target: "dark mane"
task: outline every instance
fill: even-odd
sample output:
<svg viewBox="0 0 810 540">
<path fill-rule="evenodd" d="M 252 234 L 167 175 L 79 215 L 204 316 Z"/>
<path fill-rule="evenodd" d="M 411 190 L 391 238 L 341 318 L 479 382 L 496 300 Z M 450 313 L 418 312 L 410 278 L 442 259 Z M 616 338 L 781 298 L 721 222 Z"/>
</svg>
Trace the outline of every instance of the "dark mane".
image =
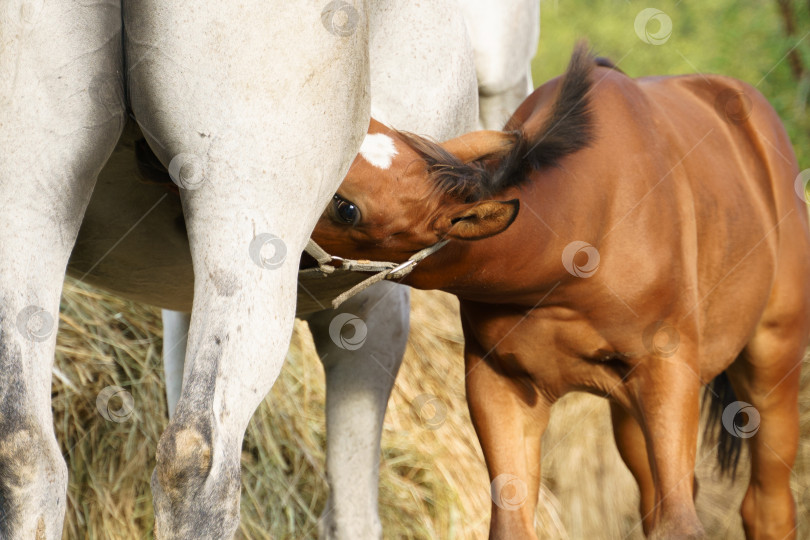
<svg viewBox="0 0 810 540">
<path fill-rule="evenodd" d="M 517 125 L 506 124 L 504 130 L 514 137 L 512 149 L 501 159 L 465 163 L 433 141 L 408 132 L 396 132 L 426 163 L 428 173 L 432 178 L 436 190 L 459 199 L 471 202 L 491 197 L 504 189 L 518 185 L 526 179 L 529 171 L 557 165 L 562 158 L 588 146 L 594 138 L 592 118 L 588 93 L 592 86 L 591 74 L 596 66 L 606 66 L 607 61 L 595 59 L 584 41 L 577 44 L 567 69 L 561 80 L 558 92 L 550 109 L 550 114 L 537 134 L 528 135 Z"/>
<path fill-rule="evenodd" d="M 490 188 L 491 192 L 498 192 L 506 188 L 518 185 L 525 180 L 528 171 L 557 165 L 562 158 L 587 147 L 594 140 L 594 130 L 588 93 L 593 85 L 591 75 L 597 63 L 585 42 L 581 41 L 576 46 L 566 71 L 561 80 L 558 93 L 551 107 L 550 113 L 543 126 L 536 134 L 528 135 L 517 126 L 508 124 L 503 129 L 516 131 L 517 141 L 513 149 L 501 162 L 492 175 Z"/>
<path fill-rule="evenodd" d="M 491 175 L 480 162 L 464 163 L 437 143 L 426 138 L 407 132 L 397 131 L 397 135 L 401 137 L 427 164 L 427 170 L 433 181 L 436 190 L 443 193 L 468 202 L 472 202 L 483 199 L 490 194 L 489 188 Z"/>
</svg>

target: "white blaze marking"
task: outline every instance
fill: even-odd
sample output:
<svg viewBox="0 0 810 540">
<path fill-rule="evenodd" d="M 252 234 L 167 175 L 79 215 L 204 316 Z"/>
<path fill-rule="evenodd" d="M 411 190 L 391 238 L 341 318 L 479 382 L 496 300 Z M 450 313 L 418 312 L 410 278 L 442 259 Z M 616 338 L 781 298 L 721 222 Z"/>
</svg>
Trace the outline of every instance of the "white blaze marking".
<svg viewBox="0 0 810 540">
<path fill-rule="evenodd" d="M 360 151 L 361 156 L 371 164 L 381 169 L 387 169 L 391 166 L 393 158 L 398 154 L 395 144 L 392 138 L 384 134 L 379 133 L 377 134 L 367 134 L 361 146 Z"/>
</svg>

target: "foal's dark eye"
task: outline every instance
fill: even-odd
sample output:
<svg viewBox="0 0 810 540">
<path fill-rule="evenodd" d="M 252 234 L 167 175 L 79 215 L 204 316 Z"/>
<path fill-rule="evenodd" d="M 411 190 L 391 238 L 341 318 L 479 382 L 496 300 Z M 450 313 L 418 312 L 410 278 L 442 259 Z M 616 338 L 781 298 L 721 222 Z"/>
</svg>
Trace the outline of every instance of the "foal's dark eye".
<svg viewBox="0 0 810 540">
<path fill-rule="evenodd" d="M 343 222 L 350 225 L 356 225 L 360 219 L 360 212 L 355 204 L 342 198 L 336 194 L 333 198 L 333 205 L 336 216 Z"/>
</svg>

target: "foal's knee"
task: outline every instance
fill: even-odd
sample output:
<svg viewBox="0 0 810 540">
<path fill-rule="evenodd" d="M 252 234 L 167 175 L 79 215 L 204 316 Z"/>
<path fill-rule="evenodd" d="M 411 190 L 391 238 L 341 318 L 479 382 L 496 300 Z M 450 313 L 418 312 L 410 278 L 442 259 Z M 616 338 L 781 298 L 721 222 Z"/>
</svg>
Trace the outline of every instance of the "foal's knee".
<svg viewBox="0 0 810 540">
<path fill-rule="evenodd" d="M 46 429 L 35 420 L 1 411 L 0 416 L 0 511 L 0 538 L 33 538 L 37 540 L 44 540 L 61 538 L 62 524 L 64 518 L 67 480 L 67 468 L 50 427 Z"/>
</svg>

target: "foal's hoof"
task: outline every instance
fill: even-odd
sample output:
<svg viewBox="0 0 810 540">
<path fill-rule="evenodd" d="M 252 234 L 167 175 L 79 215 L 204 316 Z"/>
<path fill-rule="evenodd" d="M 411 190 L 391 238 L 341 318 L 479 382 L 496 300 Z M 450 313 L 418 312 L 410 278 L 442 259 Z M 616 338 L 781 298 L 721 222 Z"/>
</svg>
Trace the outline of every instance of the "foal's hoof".
<svg viewBox="0 0 810 540">
<path fill-rule="evenodd" d="M 701 524 L 696 517 L 690 517 L 688 518 L 674 518 L 660 522 L 659 524 L 649 536 L 649 540 L 703 540 L 707 537 Z"/>
</svg>

